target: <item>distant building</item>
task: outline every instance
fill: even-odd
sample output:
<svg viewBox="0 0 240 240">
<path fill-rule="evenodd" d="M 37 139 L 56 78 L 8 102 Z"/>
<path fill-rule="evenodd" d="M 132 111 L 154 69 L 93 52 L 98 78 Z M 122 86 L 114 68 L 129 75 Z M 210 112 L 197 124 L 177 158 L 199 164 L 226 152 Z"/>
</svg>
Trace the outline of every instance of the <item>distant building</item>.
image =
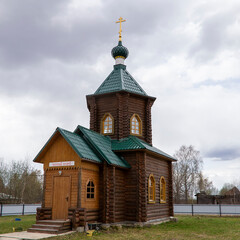
<svg viewBox="0 0 240 240">
<path fill-rule="evenodd" d="M 240 192 L 237 187 L 234 187 L 228 191 L 223 195 L 208 195 L 203 191 L 200 192 L 195 195 L 197 198 L 197 204 L 240 204 Z"/>
</svg>

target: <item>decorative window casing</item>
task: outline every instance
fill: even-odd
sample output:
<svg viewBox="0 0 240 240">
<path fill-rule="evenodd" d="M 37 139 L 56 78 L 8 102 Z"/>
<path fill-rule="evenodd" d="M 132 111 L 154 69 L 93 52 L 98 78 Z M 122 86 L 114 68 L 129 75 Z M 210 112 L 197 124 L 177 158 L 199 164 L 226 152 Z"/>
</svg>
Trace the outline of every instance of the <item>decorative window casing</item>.
<svg viewBox="0 0 240 240">
<path fill-rule="evenodd" d="M 156 197 L 155 193 L 156 187 L 155 180 L 153 174 L 150 174 L 148 181 L 148 202 L 151 203 L 155 203 L 155 197 Z"/>
<path fill-rule="evenodd" d="M 95 197 L 95 186 L 93 181 L 91 180 L 89 180 L 87 184 L 87 188 L 86 195 L 87 199 L 94 199 Z"/>
<path fill-rule="evenodd" d="M 160 179 L 160 203 L 166 203 L 166 182 L 164 177 L 162 176 Z"/>
<path fill-rule="evenodd" d="M 114 124 L 114 120 L 111 114 L 110 113 L 106 113 L 103 118 L 101 124 L 101 130 L 102 134 L 107 135 L 109 135 L 113 134 Z"/>
<path fill-rule="evenodd" d="M 135 135 L 142 135 L 142 122 L 140 117 L 138 116 L 140 115 L 135 114 L 131 117 L 130 122 L 130 134 Z"/>
</svg>

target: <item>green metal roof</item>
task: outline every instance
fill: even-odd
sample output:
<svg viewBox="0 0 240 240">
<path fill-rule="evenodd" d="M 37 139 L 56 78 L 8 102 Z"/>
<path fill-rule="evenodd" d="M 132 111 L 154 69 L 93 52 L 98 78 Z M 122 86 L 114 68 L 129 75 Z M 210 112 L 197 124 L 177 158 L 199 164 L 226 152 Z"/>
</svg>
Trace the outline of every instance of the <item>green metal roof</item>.
<svg viewBox="0 0 240 240">
<path fill-rule="evenodd" d="M 126 168 L 130 168 L 131 167 L 128 163 L 127 161 L 120 157 L 115 153 L 112 150 L 110 137 L 102 135 L 98 133 L 88 129 L 81 126 L 80 127 L 79 125 L 75 131 L 76 133 L 79 129 L 81 133 L 82 132 L 85 137 L 89 142 L 94 149 L 95 147 L 96 152 L 101 155 L 102 158 L 109 164 L 118 166 Z"/>
<path fill-rule="evenodd" d="M 63 136 L 65 139 L 72 147 L 75 151 L 81 158 L 86 159 L 92 160 L 96 162 L 101 163 L 102 161 L 95 153 L 90 147 L 87 143 L 83 138 L 83 137 L 75 133 L 70 132 L 66 130 L 59 128 L 57 128 Z"/>
<path fill-rule="evenodd" d="M 113 151 L 130 150 L 145 149 L 150 151 L 161 155 L 171 159 L 171 160 L 176 161 L 176 159 L 169 155 L 157 148 L 152 146 L 149 144 L 138 138 L 134 136 L 129 136 L 129 137 L 119 140 L 112 140 L 112 149 Z"/>
<path fill-rule="evenodd" d="M 50 138 L 34 159 L 33 161 L 36 161 L 37 159 L 43 152 L 46 148 L 47 146 L 56 134 L 58 131 L 62 136 L 69 144 L 78 155 L 79 157 L 83 159 L 87 159 L 96 162 L 101 163 L 102 161 L 88 145 L 84 139 L 80 136 L 75 133 L 70 132 L 66 130 L 59 128 L 57 128 Z"/>
<path fill-rule="evenodd" d="M 123 90 L 134 93 L 142 95 L 147 96 L 146 92 L 145 92 L 132 76 L 126 71 L 126 66 L 122 64 L 117 64 L 119 65 L 114 65 L 114 69 L 110 74 L 95 92 L 94 95 L 99 94 L 114 92 L 120 91 Z"/>
<path fill-rule="evenodd" d="M 128 150 L 132 150 L 145 149 L 161 155 L 166 157 L 174 161 L 175 159 L 169 155 L 134 136 L 130 136 L 126 138 L 119 140 L 111 140 L 111 137 L 105 136 L 81 126 L 78 126 L 76 130 L 73 133 L 69 131 L 59 128 L 58 127 L 54 133 L 35 158 L 34 161 L 36 161 L 38 157 L 46 151 L 46 147 L 55 136 L 58 131 L 62 136 L 69 144 L 78 155 L 80 158 L 90 160 L 99 163 L 105 161 L 109 164 L 125 168 L 129 168 L 131 167 L 127 161 L 116 153 L 114 151 Z"/>
</svg>

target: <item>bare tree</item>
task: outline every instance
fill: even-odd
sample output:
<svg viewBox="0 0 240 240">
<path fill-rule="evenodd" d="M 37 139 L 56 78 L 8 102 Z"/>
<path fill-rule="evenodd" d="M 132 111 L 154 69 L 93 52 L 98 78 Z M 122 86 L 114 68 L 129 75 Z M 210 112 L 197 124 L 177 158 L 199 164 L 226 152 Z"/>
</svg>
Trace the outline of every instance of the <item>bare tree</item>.
<svg viewBox="0 0 240 240">
<path fill-rule="evenodd" d="M 216 189 L 213 185 L 212 181 L 210 181 L 206 176 L 205 178 L 203 174 L 202 173 L 201 171 L 198 177 L 197 186 L 196 191 L 199 192 L 203 191 L 208 195 L 213 195 L 211 194 L 215 195 L 218 194 L 218 189 Z"/>
<path fill-rule="evenodd" d="M 185 203 L 188 203 L 189 199 L 194 197 L 193 196 L 194 192 L 196 188 L 197 180 L 202 168 L 202 160 L 200 154 L 200 152 L 195 149 L 192 145 L 188 146 L 183 145 L 180 148 L 174 155 L 174 157 L 178 160 L 177 162 L 173 164 L 173 188 L 175 201 L 176 203 L 180 203 L 183 199 Z"/>
<path fill-rule="evenodd" d="M 6 166 L 4 164 L 3 159 L 0 159 L 0 193 L 4 193 L 5 192 L 6 176 Z"/>
<path fill-rule="evenodd" d="M 41 201 L 42 191 L 42 178 L 41 171 L 34 169 L 31 165 L 30 161 L 27 158 L 23 161 L 12 161 L 11 163 L 7 164 L 2 163 L 2 167 L 4 168 L 4 190 L 7 195 L 11 196 L 11 199 L 15 199 L 14 201 L 17 203 L 36 203 Z M 1 170 L 0 172 L 0 188 L 1 186 Z"/>
</svg>

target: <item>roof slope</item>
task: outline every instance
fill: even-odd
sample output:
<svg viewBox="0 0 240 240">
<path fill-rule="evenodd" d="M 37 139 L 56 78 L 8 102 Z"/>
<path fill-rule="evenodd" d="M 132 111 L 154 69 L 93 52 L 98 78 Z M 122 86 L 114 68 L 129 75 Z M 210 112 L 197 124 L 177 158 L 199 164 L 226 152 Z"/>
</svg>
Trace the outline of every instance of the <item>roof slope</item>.
<svg viewBox="0 0 240 240">
<path fill-rule="evenodd" d="M 99 163 L 106 161 L 108 164 L 120 167 L 127 168 L 131 167 L 127 161 L 116 153 L 113 151 L 130 150 L 134 150 L 143 149 L 159 154 L 168 158 L 173 161 L 177 160 L 169 155 L 134 136 L 130 136 L 126 138 L 119 140 L 111 140 L 111 138 L 107 136 L 102 135 L 98 133 L 81 126 L 78 126 L 74 132 L 72 132 L 59 128 L 58 127 L 54 133 L 35 158 L 34 161 L 40 162 L 40 157 L 44 155 L 47 150 L 51 145 L 59 134 L 63 137 L 78 155 L 80 158 L 92 161 Z"/>
<path fill-rule="evenodd" d="M 55 137 L 56 140 L 56 134 L 59 133 L 68 143 L 78 155 L 80 158 L 89 160 L 100 163 L 102 162 L 101 158 L 99 158 L 86 142 L 83 137 L 75 133 L 70 132 L 66 130 L 59 128 L 56 129 L 56 130 L 34 159 L 33 161 L 37 161 L 38 158 L 43 154 L 44 154 L 48 146 L 50 146 L 50 142 L 53 142 Z"/>
<path fill-rule="evenodd" d="M 126 66 L 121 64 L 117 64 L 119 65 L 114 65 L 114 69 L 110 74 L 95 92 L 94 95 L 99 94 L 114 92 L 120 91 L 123 90 L 134 93 L 142 95 L 147 96 L 146 92 L 145 92 L 132 76 L 126 71 Z"/>
<path fill-rule="evenodd" d="M 145 149 L 152 152 L 159 154 L 172 160 L 172 161 L 176 161 L 176 159 L 166 153 L 155 147 L 154 147 L 134 136 L 129 136 L 129 137 L 119 140 L 112 140 L 112 149 L 113 151 L 130 150 Z"/>
<path fill-rule="evenodd" d="M 111 143 L 111 139 L 107 136 L 102 135 L 98 133 L 88 129 L 81 126 L 78 126 L 76 130 L 74 131 L 76 132 L 79 130 L 85 137 L 89 143 L 96 151 L 108 164 L 126 168 L 130 168 L 130 166 L 127 161 L 120 157 L 115 153 L 112 150 Z"/>
<path fill-rule="evenodd" d="M 238 188 L 234 186 L 234 187 L 226 192 L 225 193 L 224 195 L 236 195 L 240 194 L 240 192 Z"/>
<path fill-rule="evenodd" d="M 101 163 L 102 161 L 95 153 L 90 147 L 87 143 L 83 138 L 83 137 L 75 133 L 59 128 L 58 128 L 66 140 L 72 147 L 79 156 L 84 159 L 87 159 L 95 161 Z"/>
</svg>

